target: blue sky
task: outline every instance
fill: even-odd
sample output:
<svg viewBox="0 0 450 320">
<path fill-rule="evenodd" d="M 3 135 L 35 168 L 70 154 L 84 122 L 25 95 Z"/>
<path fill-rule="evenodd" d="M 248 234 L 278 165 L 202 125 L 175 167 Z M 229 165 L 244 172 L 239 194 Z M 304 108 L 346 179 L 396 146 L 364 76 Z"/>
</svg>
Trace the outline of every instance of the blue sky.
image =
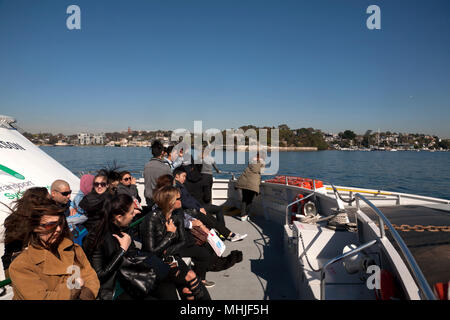
<svg viewBox="0 0 450 320">
<path fill-rule="evenodd" d="M 15 117 L 24 130 L 32 132 L 75 133 L 81 131 L 120 131 L 128 129 L 147 130 L 184 128 L 193 130 L 193 120 L 203 120 L 203 129 L 214 128 L 225 129 L 250 124 L 265 126 L 288 124 L 291 128 L 312 127 L 332 132 L 350 129 L 362 134 L 368 129 L 428 133 L 450 138 L 450 0 L 408 1 L 319 0 L 315 1 L 265 0 L 132 0 L 126 1 L 0 0 L 0 113 Z M 381 30 L 368 30 L 366 8 L 374 3 L 381 8 Z M 67 6 L 77 4 L 81 10 L 81 30 L 67 30 Z"/>
</svg>

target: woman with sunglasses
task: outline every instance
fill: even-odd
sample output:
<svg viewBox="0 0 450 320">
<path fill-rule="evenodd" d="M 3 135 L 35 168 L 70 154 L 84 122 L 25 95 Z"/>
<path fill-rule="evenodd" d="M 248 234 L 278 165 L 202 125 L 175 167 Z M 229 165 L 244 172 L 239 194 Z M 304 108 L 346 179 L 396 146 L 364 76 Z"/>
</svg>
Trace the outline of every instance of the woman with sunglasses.
<svg viewBox="0 0 450 320">
<path fill-rule="evenodd" d="M 4 236 L 5 250 L 2 260 L 6 278 L 9 278 L 8 268 L 12 261 L 23 249 L 25 236 L 25 225 L 26 225 L 30 207 L 38 205 L 47 200 L 50 199 L 50 195 L 46 187 L 33 187 L 26 190 L 21 198 L 15 201 L 11 213 L 4 221 L 4 228 L 5 226 Z"/>
<path fill-rule="evenodd" d="M 39 204 L 30 207 L 27 221 L 25 225 L 25 237 L 24 241 L 28 246 L 12 262 L 9 269 L 15 300 L 71 300 L 75 299 L 92 300 L 96 298 L 100 285 L 95 271 L 91 266 L 82 248 L 71 241 L 71 234 L 67 225 L 63 210 L 52 200 L 47 200 Z"/>
<path fill-rule="evenodd" d="M 165 279 L 169 268 L 161 261 L 155 261 L 156 257 L 152 258 L 153 263 L 149 262 L 152 266 L 155 265 L 154 271 L 157 275 L 155 282 L 155 287 L 151 293 L 144 297 L 135 297 L 132 292 L 126 290 L 127 284 L 123 278 L 119 276 L 119 271 L 124 261 L 124 257 L 132 258 L 137 256 L 141 256 L 133 241 L 128 233 L 128 227 L 137 212 L 135 208 L 133 199 L 129 195 L 121 194 L 105 202 L 102 219 L 95 229 L 89 233 L 83 246 L 88 257 L 100 280 L 101 285 L 99 295 L 100 299 L 105 300 L 112 300 L 115 293 L 117 281 L 125 291 L 116 298 L 119 300 L 141 299 L 150 300 L 156 299 L 169 300 L 178 300 L 175 284 Z M 158 265 L 164 268 L 155 267 Z M 166 270 L 166 275 L 162 273 Z"/>
<path fill-rule="evenodd" d="M 165 261 L 168 261 L 174 271 L 173 277 L 181 281 L 185 280 L 187 285 L 186 287 L 179 289 L 180 296 L 186 300 L 210 299 L 209 294 L 202 281 L 210 262 L 210 256 L 207 252 L 204 254 L 200 254 L 193 259 L 195 266 L 195 272 L 188 267 L 183 260 L 181 253 L 186 245 L 187 241 L 182 215 L 172 214 L 176 209 L 181 209 L 180 195 L 179 191 L 176 187 L 170 186 L 163 186 L 153 192 L 153 199 L 157 207 L 154 211 L 148 214 L 140 226 L 142 241 L 142 250 L 156 255 Z"/>
<path fill-rule="evenodd" d="M 132 177 L 130 172 L 128 171 L 122 171 L 119 176 L 119 180 L 120 182 L 118 186 L 117 187 L 116 193 L 119 194 L 127 194 L 136 199 L 140 204 L 141 200 L 136 185 L 136 178 Z"/>
<path fill-rule="evenodd" d="M 103 205 L 106 199 L 112 198 L 111 192 L 107 192 L 109 186 L 108 181 L 108 176 L 101 170 L 94 178 L 93 186 L 93 190 L 84 197 L 79 203 L 79 207 L 83 209 L 88 219 L 84 224 L 89 233 L 96 226 L 103 217 L 102 213 Z"/>
</svg>

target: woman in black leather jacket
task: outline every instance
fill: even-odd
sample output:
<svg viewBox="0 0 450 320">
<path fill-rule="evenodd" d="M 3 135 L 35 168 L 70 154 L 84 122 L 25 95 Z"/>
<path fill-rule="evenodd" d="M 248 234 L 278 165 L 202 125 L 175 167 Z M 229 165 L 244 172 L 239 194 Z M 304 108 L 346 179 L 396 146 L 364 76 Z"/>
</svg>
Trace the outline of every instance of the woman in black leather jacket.
<svg viewBox="0 0 450 320">
<path fill-rule="evenodd" d="M 117 280 L 122 280 L 118 275 L 124 256 L 132 257 L 138 255 L 138 251 L 129 235 L 125 231 L 136 213 L 133 199 L 128 195 L 122 194 L 114 197 L 111 201 L 107 200 L 104 207 L 104 217 L 94 230 L 90 231 L 83 245 L 86 254 L 100 281 L 100 285 L 99 298 L 103 300 L 112 300 L 115 292 Z M 171 281 L 157 278 L 156 287 L 149 296 L 143 299 L 152 299 L 177 300 L 176 287 Z M 131 299 L 133 298 L 129 293 L 125 291 L 117 299 Z M 120 287 L 126 287 L 124 284 Z"/>
<path fill-rule="evenodd" d="M 170 266 L 173 267 L 177 265 L 180 272 L 176 274 L 176 277 L 185 277 L 189 284 L 189 290 L 184 287 L 180 294 L 188 299 L 197 298 L 210 299 L 209 294 L 201 281 L 202 277 L 188 267 L 182 259 L 180 253 L 187 243 L 187 239 L 184 226 L 183 215 L 172 214 L 174 210 L 181 208 L 180 193 L 176 187 L 170 186 L 164 186 L 157 190 L 153 195 L 153 199 L 158 207 L 153 212 L 149 213 L 141 224 L 140 228 L 142 240 L 142 250 L 156 255 L 164 260 L 172 261 L 172 259 L 177 260 Z M 204 261 L 194 261 L 196 267 L 202 269 L 205 274 L 208 265 L 202 265 Z"/>
</svg>

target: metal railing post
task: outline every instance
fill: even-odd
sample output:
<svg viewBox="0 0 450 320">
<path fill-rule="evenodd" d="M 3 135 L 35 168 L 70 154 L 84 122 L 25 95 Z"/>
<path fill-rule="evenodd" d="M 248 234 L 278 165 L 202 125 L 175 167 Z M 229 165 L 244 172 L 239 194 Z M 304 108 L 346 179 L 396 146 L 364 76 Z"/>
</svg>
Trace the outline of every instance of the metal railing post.
<svg viewBox="0 0 450 320">
<path fill-rule="evenodd" d="M 386 217 L 381 211 L 362 195 L 358 193 L 356 193 L 354 198 L 363 200 L 379 217 L 381 238 L 385 237 L 384 225 L 386 225 L 392 236 L 398 245 L 406 260 L 406 261 L 412 272 L 413 277 L 417 283 L 420 290 L 424 295 L 426 299 L 431 300 L 437 300 L 427 281 L 410 251 L 405 243 L 398 233 Z M 357 202 L 358 213 L 360 210 L 358 200 Z"/>
<path fill-rule="evenodd" d="M 330 260 L 321 268 L 321 277 L 320 292 L 321 300 L 325 300 L 325 271 L 327 267 L 343 259 L 353 255 L 377 243 L 377 240 L 373 240 L 360 246 L 352 250 L 345 253 Z"/>
<path fill-rule="evenodd" d="M 286 225 L 290 226 L 292 225 L 289 220 L 289 207 L 290 207 L 295 204 L 301 201 L 303 201 L 312 196 L 316 194 L 313 192 L 314 193 L 310 193 L 310 194 L 303 198 L 301 198 L 291 203 L 290 203 L 286 206 L 285 213 L 285 219 Z"/>
</svg>

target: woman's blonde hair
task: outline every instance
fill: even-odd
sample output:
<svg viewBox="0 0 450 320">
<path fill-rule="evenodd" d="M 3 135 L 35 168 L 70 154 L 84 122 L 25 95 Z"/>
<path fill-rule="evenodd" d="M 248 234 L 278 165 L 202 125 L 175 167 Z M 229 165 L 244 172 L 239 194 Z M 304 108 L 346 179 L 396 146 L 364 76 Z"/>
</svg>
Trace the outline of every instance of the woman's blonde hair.
<svg viewBox="0 0 450 320">
<path fill-rule="evenodd" d="M 164 186 L 156 190 L 156 191 L 153 195 L 153 199 L 158 206 L 163 212 L 165 215 L 169 212 L 175 207 L 176 199 L 180 194 L 180 193 L 179 189 L 173 186 Z"/>
</svg>

